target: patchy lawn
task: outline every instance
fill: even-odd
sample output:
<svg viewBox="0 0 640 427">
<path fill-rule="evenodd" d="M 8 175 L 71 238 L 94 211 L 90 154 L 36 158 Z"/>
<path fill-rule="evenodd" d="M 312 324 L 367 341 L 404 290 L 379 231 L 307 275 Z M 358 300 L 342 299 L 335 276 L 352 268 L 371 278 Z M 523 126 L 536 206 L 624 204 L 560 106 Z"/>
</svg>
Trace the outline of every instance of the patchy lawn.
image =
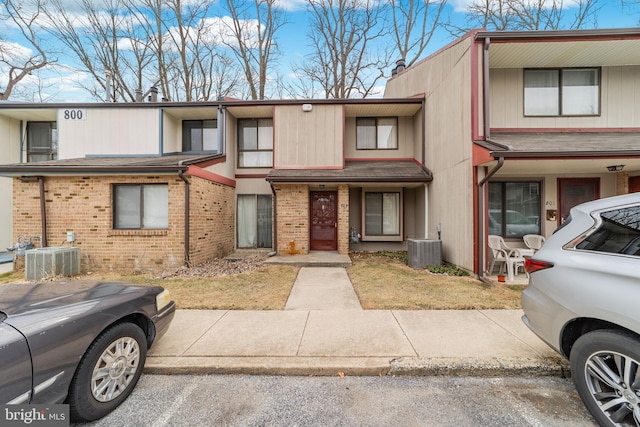
<svg viewBox="0 0 640 427">
<path fill-rule="evenodd" d="M 407 266 L 401 257 L 371 254 L 364 256 L 352 256 L 353 265 L 346 269 L 364 309 L 418 310 L 423 309 L 507 309 L 520 308 L 520 296 L 523 286 L 512 286 L 501 284 L 490 286 L 474 278 L 431 273 L 425 270 L 415 270 Z M 122 275 L 114 273 L 89 273 L 73 278 L 80 280 L 114 280 L 161 285 L 170 291 L 179 308 L 186 309 L 280 310 L 284 308 L 300 267 L 262 264 L 260 260 L 251 259 L 240 261 L 213 260 L 200 266 L 157 274 Z M 26 282 L 23 272 L 0 274 L 0 284 Z"/>
<path fill-rule="evenodd" d="M 431 273 L 426 270 L 417 270 L 413 269 L 400 260 L 383 255 L 372 255 L 363 257 L 352 257 L 353 265 L 346 269 L 364 309 L 418 310 L 423 309 L 511 309 L 520 308 L 520 295 L 525 286 L 512 286 L 501 284 L 491 286 L 471 277 L 462 277 Z"/>
</svg>

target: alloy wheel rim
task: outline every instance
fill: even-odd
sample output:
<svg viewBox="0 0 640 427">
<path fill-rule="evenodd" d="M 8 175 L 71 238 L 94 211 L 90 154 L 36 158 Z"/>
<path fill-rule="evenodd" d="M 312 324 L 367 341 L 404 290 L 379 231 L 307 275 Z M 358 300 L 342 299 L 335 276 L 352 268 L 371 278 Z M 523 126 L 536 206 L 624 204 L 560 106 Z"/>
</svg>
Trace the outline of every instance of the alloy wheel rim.
<svg viewBox="0 0 640 427">
<path fill-rule="evenodd" d="M 602 413 L 615 425 L 628 426 L 640 426 L 640 363 L 633 358 L 618 352 L 605 351 L 592 354 L 587 360 L 585 367 L 585 379 L 592 398 Z"/>
<path fill-rule="evenodd" d="M 134 378 L 140 361 L 140 348 L 137 341 L 130 337 L 121 337 L 109 345 L 103 352 L 96 363 L 92 372 L 91 383 L 91 389 L 93 397 L 100 402 L 108 402 L 120 396 L 127 388 Z"/>
</svg>

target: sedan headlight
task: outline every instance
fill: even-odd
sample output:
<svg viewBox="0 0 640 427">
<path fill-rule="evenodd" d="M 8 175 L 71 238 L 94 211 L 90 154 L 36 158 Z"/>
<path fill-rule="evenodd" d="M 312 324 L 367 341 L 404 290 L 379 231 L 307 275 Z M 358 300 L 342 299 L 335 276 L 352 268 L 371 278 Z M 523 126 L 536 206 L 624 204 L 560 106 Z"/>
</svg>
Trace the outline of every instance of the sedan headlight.
<svg viewBox="0 0 640 427">
<path fill-rule="evenodd" d="M 169 290 L 165 290 L 156 296 L 156 308 L 158 312 L 162 310 L 165 307 L 170 304 L 171 300 L 171 296 Z"/>
</svg>

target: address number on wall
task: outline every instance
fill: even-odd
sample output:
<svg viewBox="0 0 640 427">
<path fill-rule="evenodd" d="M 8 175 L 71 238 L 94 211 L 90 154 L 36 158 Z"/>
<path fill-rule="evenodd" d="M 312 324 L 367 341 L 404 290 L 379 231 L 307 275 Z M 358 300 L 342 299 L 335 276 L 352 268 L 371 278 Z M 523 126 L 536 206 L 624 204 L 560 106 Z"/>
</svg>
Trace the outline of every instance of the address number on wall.
<svg viewBox="0 0 640 427">
<path fill-rule="evenodd" d="M 61 110 L 61 118 L 64 120 L 85 120 L 86 118 L 86 109 L 63 109 L 65 110 Z"/>
</svg>

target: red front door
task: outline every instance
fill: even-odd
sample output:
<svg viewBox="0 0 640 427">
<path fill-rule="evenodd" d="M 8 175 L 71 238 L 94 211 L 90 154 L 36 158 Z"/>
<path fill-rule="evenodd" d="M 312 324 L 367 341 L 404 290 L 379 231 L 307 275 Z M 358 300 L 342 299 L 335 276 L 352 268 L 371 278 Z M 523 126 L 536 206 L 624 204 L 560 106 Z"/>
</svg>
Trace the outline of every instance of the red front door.
<svg viewBox="0 0 640 427">
<path fill-rule="evenodd" d="M 559 193 L 559 204 L 558 227 L 564 222 L 568 216 L 571 208 L 585 202 L 594 200 L 600 198 L 599 186 L 600 182 L 598 178 L 574 178 L 570 179 L 558 179 Z"/>
<path fill-rule="evenodd" d="M 632 193 L 636 192 L 640 192 L 640 176 L 635 176 L 637 177 L 630 177 L 629 180 L 629 192 Z"/>
<path fill-rule="evenodd" d="M 337 202 L 338 196 L 336 192 L 321 191 L 323 192 L 310 192 L 310 250 L 326 251 L 337 250 Z"/>
</svg>

